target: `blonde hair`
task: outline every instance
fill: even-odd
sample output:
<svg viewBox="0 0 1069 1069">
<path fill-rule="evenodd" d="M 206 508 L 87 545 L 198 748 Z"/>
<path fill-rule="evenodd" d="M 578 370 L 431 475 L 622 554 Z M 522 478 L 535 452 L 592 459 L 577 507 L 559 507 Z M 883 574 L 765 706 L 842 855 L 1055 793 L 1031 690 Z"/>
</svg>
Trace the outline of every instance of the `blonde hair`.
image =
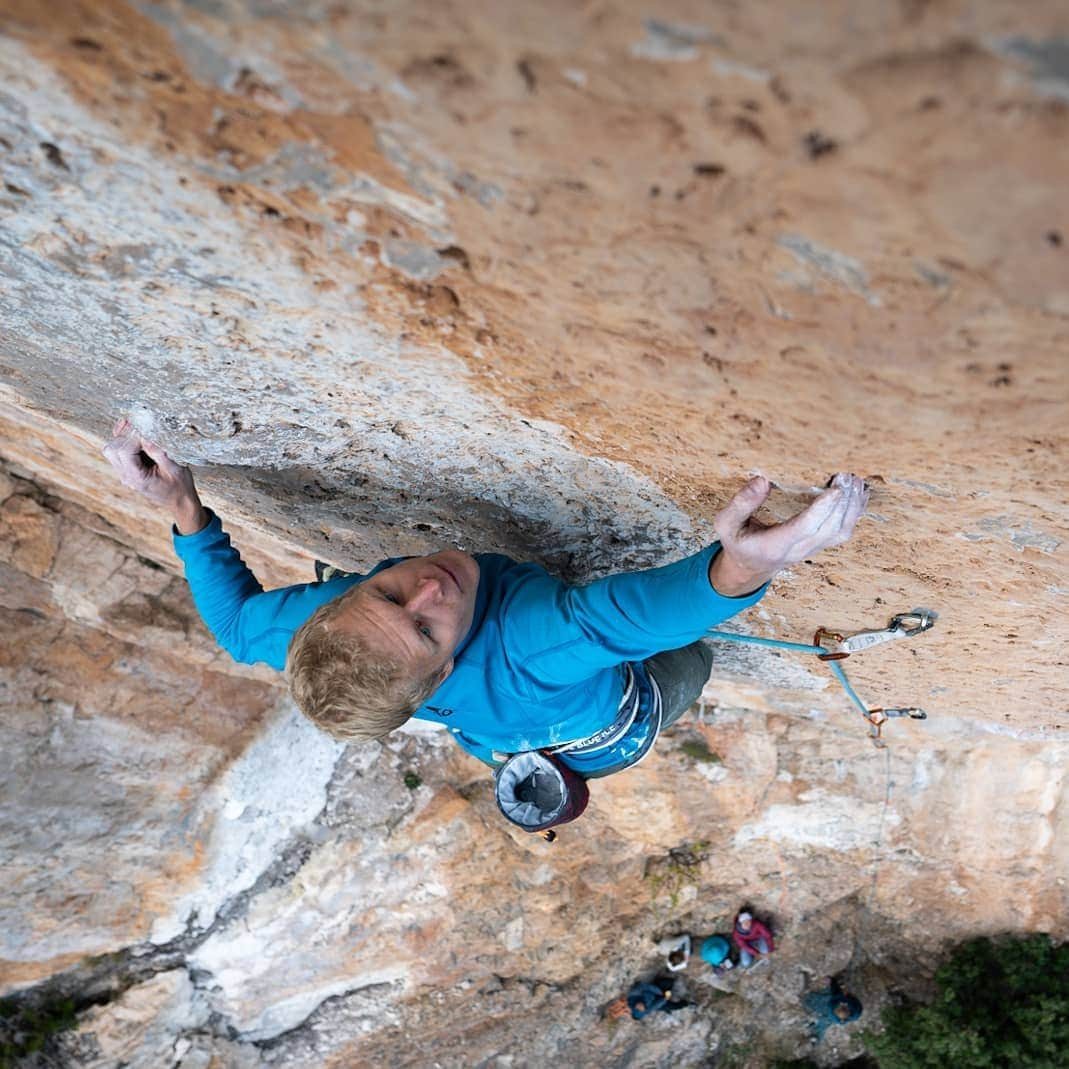
<svg viewBox="0 0 1069 1069">
<path fill-rule="evenodd" d="M 314 724 L 335 738 L 348 741 L 367 741 L 379 738 L 405 723 L 441 682 L 441 669 L 425 676 L 414 676 L 411 668 L 397 658 L 375 649 L 359 634 L 331 626 L 344 603 L 354 592 L 321 606 L 294 634 L 287 652 L 286 674 L 292 695 L 299 708 Z"/>
</svg>

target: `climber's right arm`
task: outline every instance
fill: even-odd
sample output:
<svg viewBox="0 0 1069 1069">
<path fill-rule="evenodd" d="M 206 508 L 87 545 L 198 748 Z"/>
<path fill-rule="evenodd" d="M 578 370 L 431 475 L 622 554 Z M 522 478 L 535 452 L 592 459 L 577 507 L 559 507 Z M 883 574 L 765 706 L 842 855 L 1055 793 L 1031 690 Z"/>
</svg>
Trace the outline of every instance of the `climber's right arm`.
<svg viewBox="0 0 1069 1069">
<path fill-rule="evenodd" d="M 209 516 L 200 501 L 190 469 L 174 462 L 159 445 L 145 439 L 126 418 L 120 418 L 113 427 L 113 438 L 102 450 L 123 484 L 171 512 L 178 532 L 183 535 L 191 535 L 205 527 L 209 521 Z"/>
<path fill-rule="evenodd" d="M 175 548 L 184 565 L 198 612 L 219 643 L 238 660 L 246 660 L 242 630 L 239 624 L 246 602 L 263 592 L 262 587 L 231 544 L 217 517 L 202 506 L 190 468 L 175 462 L 161 446 L 144 438 L 128 419 L 122 418 L 113 427 L 113 438 L 102 450 L 124 485 L 169 511 L 173 518 Z"/>
<path fill-rule="evenodd" d="M 217 515 L 202 506 L 189 469 L 174 462 L 159 445 L 145 440 L 125 419 L 116 424 L 113 439 L 103 451 L 125 485 L 170 511 L 174 520 L 174 545 L 185 571 L 199 615 L 221 646 L 237 660 L 246 663 L 264 662 L 282 671 L 291 637 L 319 606 L 339 596 L 364 577 L 356 574 L 328 582 L 303 584 L 265 592 L 224 531 Z"/>
</svg>

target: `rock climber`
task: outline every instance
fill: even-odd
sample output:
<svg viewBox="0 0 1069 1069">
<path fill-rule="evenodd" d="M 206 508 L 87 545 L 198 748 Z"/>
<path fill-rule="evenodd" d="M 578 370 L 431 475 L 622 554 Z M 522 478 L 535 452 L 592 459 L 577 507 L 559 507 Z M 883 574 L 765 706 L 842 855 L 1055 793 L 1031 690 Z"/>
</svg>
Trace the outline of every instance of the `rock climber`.
<svg viewBox="0 0 1069 1069">
<path fill-rule="evenodd" d="M 572 586 L 553 578 L 543 567 L 497 554 L 468 554 L 452 548 L 425 556 L 384 560 L 369 571 L 265 592 L 232 544 L 217 515 L 202 505 L 191 472 L 121 418 L 104 452 L 124 484 L 166 509 L 174 520 L 173 539 L 199 613 L 219 643 L 239 662 L 263 662 L 285 672 L 296 704 L 317 726 L 341 740 L 368 740 L 382 737 L 412 717 L 445 725 L 462 747 L 494 768 L 511 754 L 549 748 L 586 779 L 607 775 L 632 765 L 650 749 L 659 731 L 671 724 L 696 700 L 709 674 L 712 653 L 700 640 L 705 631 L 758 602 L 777 571 L 849 538 L 867 502 L 868 488 L 857 476 L 839 473 L 809 506 L 786 522 L 767 526 L 753 518 L 772 488 L 764 477 L 752 478 L 715 517 L 719 541 L 673 564 Z"/>
<path fill-rule="evenodd" d="M 807 993 L 803 1000 L 806 1009 L 812 1016 L 809 1026 L 810 1037 L 813 1042 L 819 1042 L 829 1027 L 841 1025 L 857 1020 L 862 1015 L 862 1004 L 858 998 L 844 989 L 837 977 L 829 977 L 827 987 L 819 991 Z"/>
<path fill-rule="evenodd" d="M 635 1020 L 641 1020 L 652 1013 L 659 1012 L 673 1013 L 691 1006 L 692 1002 L 674 998 L 674 979 L 667 977 L 658 977 L 652 981 L 638 982 L 632 986 L 627 995 L 616 999 L 606 1007 L 605 1014 L 610 1020 L 619 1019 L 629 1014 Z"/>
<path fill-rule="evenodd" d="M 678 935 L 665 938 L 658 943 L 658 948 L 665 957 L 665 966 L 670 973 L 684 970 L 689 963 L 691 952 L 691 938 L 689 934 L 684 933 Z"/>
<path fill-rule="evenodd" d="M 716 976 L 723 976 L 734 967 L 730 955 L 730 943 L 723 935 L 715 934 L 705 939 L 701 945 L 700 954 L 702 959 L 709 964 Z"/>
<path fill-rule="evenodd" d="M 766 961 L 774 950 L 774 944 L 771 932 L 767 926 L 755 919 L 749 910 L 743 909 L 736 915 L 732 936 L 734 942 L 739 951 L 739 964 L 741 968 L 749 968 L 757 962 Z"/>
</svg>

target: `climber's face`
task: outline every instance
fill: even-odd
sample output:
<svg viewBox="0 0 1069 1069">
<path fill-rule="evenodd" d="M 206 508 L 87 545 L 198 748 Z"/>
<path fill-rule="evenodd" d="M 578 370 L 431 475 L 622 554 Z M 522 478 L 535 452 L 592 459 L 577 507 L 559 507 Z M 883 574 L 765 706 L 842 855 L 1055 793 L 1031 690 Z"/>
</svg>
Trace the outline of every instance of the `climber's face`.
<svg viewBox="0 0 1069 1069">
<path fill-rule="evenodd" d="M 408 559 L 379 572 L 359 585 L 347 598 L 334 623 L 337 628 L 356 631 L 373 646 L 389 651 L 411 665 L 414 672 L 425 674 L 441 666 L 443 680 L 452 669 L 454 652 L 471 627 L 480 573 L 478 564 L 472 556 L 457 550 L 449 550 L 426 556 Z"/>
</svg>

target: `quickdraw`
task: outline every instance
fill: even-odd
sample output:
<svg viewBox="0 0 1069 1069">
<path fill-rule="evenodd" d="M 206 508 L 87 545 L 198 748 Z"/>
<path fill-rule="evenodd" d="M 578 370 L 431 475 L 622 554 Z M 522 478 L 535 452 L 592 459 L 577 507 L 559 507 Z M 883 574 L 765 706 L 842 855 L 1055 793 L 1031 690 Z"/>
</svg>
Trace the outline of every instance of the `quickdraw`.
<svg viewBox="0 0 1069 1069">
<path fill-rule="evenodd" d="M 829 650 L 819 656 L 825 661 L 844 659 L 852 654 L 861 652 L 877 645 L 903 638 L 913 637 L 932 628 L 937 618 L 935 611 L 924 609 L 915 609 L 910 612 L 894 615 L 886 628 L 858 631 L 847 636 L 821 628 L 816 629 L 814 644 Z"/>
<path fill-rule="evenodd" d="M 922 709 L 915 707 L 908 708 L 873 708 L 868 711 L 866 718 L 875 730 L 878 738 L 881 727 L 888 719 L 904 717 L 922 720 L 927 718 L 926 712 Z"/>
<path fill-rule="evenodd" d="M 818 627 L 811 645 L 717 630 L 706 632 L 711 637 L 731 641 L 815 654 L 821 660 L 827 663 L 868 725 L 870 737 L 876 747 L 883 748 L 886 744 L 882 737 L 882 727 L 888 719 L 906 717 L 917 720 L 927 719 L 927 713 L 919 707 L 871 708 L 858 696 L 847 677 L 840 662 L 852 655 L 890 641 L 913 637 L 931 629 L 939 615 L 930 609 L 916 609 L 893 616 L 886 628 L 865 630 L 846 635 Z"/>
</svg>

